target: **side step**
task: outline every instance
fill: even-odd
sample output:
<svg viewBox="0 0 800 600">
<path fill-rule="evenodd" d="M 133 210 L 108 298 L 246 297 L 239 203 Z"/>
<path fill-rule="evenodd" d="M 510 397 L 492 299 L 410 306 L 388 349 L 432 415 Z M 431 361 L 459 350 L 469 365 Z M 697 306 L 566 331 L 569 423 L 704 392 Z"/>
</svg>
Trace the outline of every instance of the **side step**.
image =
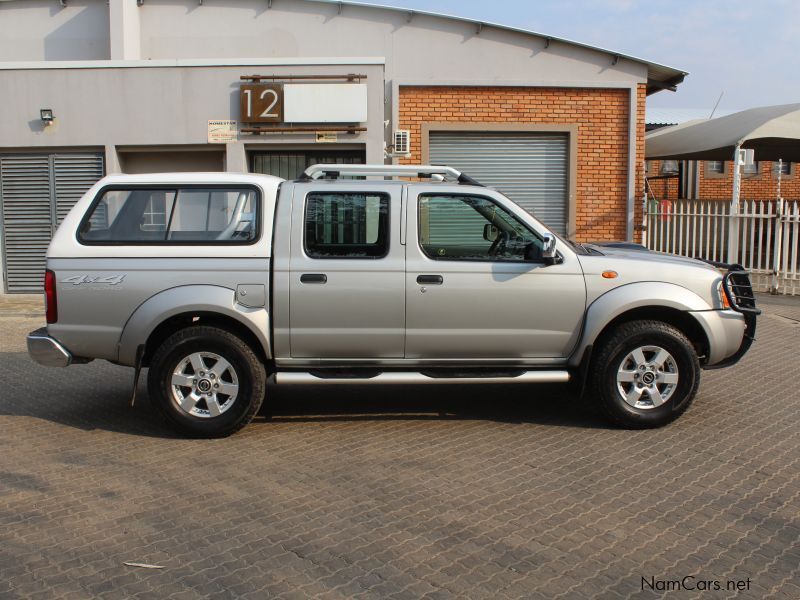
<svg viewBox="0 0 800 600">
<path fill-rule="evenodd" d="M 303 384 L 351 385 L 366 384 L 419 384 L 423 385 L 440 384 L 475 383 L 488 384 L 533 383 L 567 383 L 570 379 L 570 373 L 565 370 L 537 370 L 533 371 L 524 371 L 518 374 L 506 376 L 433 377 L 419 372 L 382 372 L 369 377 L 323 377 L 307 372 L 276 372 L 276 383 L 284 385 Z"/>
</svg>

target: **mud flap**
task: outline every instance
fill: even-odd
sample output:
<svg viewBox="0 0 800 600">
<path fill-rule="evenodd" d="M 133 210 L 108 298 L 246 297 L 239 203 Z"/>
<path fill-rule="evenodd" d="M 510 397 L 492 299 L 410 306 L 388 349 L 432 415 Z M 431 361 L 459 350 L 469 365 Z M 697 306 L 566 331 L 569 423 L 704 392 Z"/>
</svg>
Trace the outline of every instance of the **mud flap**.
<svg viewBox="0 0 800 600">
<path fill-rule="evenodd" d="M 133 382 L 131 394 L 130 406 L 133 407 L 135 403 L 136 396 L 138 385 L 138 380 L 140 375 L 142 362 L 146 345 L 139 345 L 136 351 Z"/>
</svg>

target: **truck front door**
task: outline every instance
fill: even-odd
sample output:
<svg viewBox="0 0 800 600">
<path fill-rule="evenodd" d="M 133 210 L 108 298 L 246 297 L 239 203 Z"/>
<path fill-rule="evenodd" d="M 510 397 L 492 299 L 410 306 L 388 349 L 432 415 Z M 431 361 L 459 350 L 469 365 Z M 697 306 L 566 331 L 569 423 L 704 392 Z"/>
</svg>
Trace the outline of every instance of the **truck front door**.
<svg viewBox="0 0 800 600">
<path fill-rule="evenodd" d="M 402 358 L 404 353 L 405 319 L 405 249 L 400 243 L 400 185 L 370 188 L 365 182 L 353 182 L 352 188 L 338 182 L 296 186 L 293 197 L 289 290 L 290 353 L 292 358 L 337 359 L 367 359 Z"/>
<path fill-rule="evenodd" d="M 409 194 L 407 260 L 407 314 L 406 359 L 497 361 L 527 359 L 559 359 L 567 356 L 576 342 L 585 309 L 586 295 L 582 270 L 574 254 L 564 252 L 560 264 L 546 264 L 541 257 L 542 238 L 531 225 L 515 215 L 510 201 L 491 191 L 446 192 L 429 185 L 423 190 L 415 186 Z"/>
</svg>

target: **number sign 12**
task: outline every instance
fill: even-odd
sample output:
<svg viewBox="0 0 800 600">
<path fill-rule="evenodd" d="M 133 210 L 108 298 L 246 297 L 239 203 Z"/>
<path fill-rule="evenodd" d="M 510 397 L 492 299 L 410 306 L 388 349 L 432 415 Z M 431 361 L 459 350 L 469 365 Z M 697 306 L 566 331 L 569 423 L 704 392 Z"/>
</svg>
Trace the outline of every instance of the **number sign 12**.
<svg viewBox="0 0 800 600">
<path fill-rule="evenodd" d="M 283 84 L 242 84 L 240 90 L 240 110 L 241 114 L 240 121 L 247 123 L 283 123 Z"/>
</svg>

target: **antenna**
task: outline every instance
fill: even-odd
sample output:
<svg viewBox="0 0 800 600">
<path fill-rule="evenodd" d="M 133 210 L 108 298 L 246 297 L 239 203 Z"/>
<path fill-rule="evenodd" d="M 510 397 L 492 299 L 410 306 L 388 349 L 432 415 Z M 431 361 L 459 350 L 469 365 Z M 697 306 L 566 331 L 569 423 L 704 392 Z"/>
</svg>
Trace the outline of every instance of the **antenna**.
<svg viewBox="0 0 800 600">
<path fill-rule="evenodd" d="M 718 99 L 711 112 L 709 119 L 713 118 L 713 116 L 724 94 L 724 89 L 720 94 Z"/>
</svg>

